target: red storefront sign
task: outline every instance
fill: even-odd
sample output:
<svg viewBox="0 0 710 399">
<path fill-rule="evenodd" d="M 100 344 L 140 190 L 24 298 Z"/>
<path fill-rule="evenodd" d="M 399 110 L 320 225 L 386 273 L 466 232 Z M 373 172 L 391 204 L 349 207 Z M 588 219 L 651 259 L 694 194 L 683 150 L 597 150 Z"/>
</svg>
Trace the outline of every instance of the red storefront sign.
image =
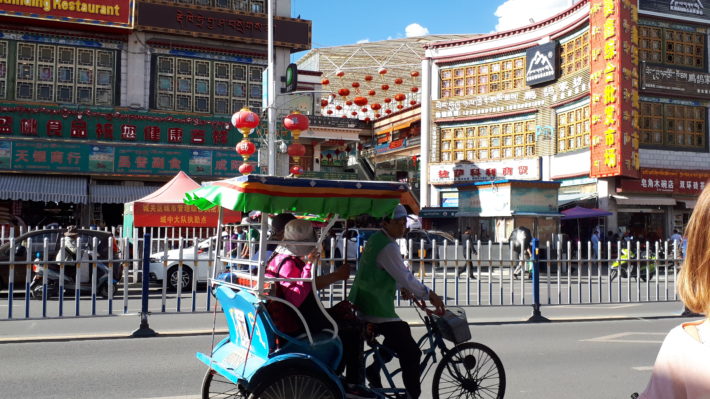
<svg viewBox="0 0 710 399">
<path fill-rule="evenodd" d="M 710 178 L 710 171 L 684 170 L 654 169 L 641 168 L 640 179 L 622 179 L 621 184 L 621 192 L 634 192 L 659 193 L 685 195 L 699 195 Z"/>
<path fill-rule="evenodd" d="M 134 223 L 136 227 L 166 226 L 183 227 L 213 227 L 217 225 L 218 213 L 218 207 L 203 211 L 194 206 L 179 204 L 162 204 L 136 203 L 134 210 Z M 225 209 L 223 223 L 238 223 L 241 219 L 241 213 Z"/>
<path fill-rule="evenodd" d="M 35 0 L 28 1 L 22 0 L 0 0 L 2 7 L 2 15 L 51 21 L 124 28 L 132 28 L 134 19 L 133 1 L 129 0 Z"/>
<path fill-rule="evenodd" d="M 591 72 L 590 77 L 591 105 L 591 164 L 590 177 L 619 176 L 638 177 L 640 164 L 638 150 L 639 141 L 638 132 L 639 103 L 638 86 L 638 0 L 591 0 L 590 9 Z"/>
</svg>

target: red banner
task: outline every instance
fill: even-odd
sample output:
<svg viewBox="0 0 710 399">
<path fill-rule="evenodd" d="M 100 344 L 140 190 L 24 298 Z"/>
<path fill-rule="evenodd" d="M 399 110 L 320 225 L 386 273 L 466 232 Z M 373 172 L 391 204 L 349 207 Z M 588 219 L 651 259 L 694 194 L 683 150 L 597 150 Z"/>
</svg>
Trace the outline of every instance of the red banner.
<svg viewBox="0 0 710 399">
<path fill-rule="evenodd" d="M 218 208 L 215 207 L 209 210 L 203 211 L 194 206 L 181 204 L 153 204 L 136 202 L 134 205 L 134 223 L 135 227 L 161 227 L 165 226 L 178 227 L 216 227 L 218 218 Z M 241 212 L 224 209 L 223 223 L 237 223 L 241 221 Z"/>
<path fill-rule="evenodd" d="M 635 192 L 658 193 L 685 195 L 699 195 L 710 178 L 710 171 L 684 170 L 656 169 L 643 168 L 640 172 L 640 179 L 621 179 L 621 192 Z"/>
<path fill-rule="evenodd" d="M 0 0 L 2 8 L 1 16 L 5 15 L 10 16 L 61 22 L 75 23 L 125 28 L 133 28 L 133 1 L 129 0 L 35 0 L 28 1 L 24 0 Z"/>
<path fill-rule="evenodd" d="M 638 17 L 637 0 L 590 0 L 590 38 L 591 56 L 590 91 L 592 96 L 591 107 L 591 164 L 590 177 L 618 176 L 638 177 L 640 164 L 638 150 L 639 141 L 638 130 L 639 105 L 638 84 Z"/>
</svg>

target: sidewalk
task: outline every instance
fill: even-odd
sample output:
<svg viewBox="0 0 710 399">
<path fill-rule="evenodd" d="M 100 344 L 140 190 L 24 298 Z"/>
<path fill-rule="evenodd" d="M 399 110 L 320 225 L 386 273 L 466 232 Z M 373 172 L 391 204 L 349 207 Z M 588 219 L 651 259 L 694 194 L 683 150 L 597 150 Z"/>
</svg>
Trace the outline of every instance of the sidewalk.
<svg viewBox="0 0 710 399">
<path fill-rule="evenodd" d="M 112 339 L 131 338 L 131 334 L 140 327 L 140 317 L 137 313 L 128 315 L 72 318 L 52 318 L 36 320 L 12 320 L 0 321 L 0 344 L 6 343 Z M 680 317 L 682 306 L 680 302 L 662 302 L 660 303 L 626 303 L 587 305 L 558 305 L 541 307 L 541 314 L 552 322 L 583 322 L 634 319 L 647 319 Z M 221 336 L 227 333 L 224 316 L 218 313 L 215 318 L 211 312 L 210 313 L 154 314 L 148 316 L 149 328 L 156 332 L 158 336 L 208 335 L 212 333 L 214 324 L 216 333 Z M 481 306 L 479 307 L 464 307 L 470 325 L 525 324 L 532 314 L 532 306 Z M 414 308 L 397 308 L 398 315 L 414 326 L 421 326 L 422 322 Z"/>
</svg>

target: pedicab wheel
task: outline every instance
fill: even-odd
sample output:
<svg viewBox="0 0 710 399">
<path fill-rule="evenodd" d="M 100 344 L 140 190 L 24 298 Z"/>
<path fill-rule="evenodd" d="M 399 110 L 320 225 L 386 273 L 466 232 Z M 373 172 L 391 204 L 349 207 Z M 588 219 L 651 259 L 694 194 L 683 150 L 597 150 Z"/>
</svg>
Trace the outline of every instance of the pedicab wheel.
<svg viewBox="0 0 710 399">
<path fill-rule="evenodd" d="M 291 399 L 298 398 L 321 399 L 341 399 L 342 395 L 335 383 L 327 377 L 307 368 L 300 369 L 288 367 L 284 369 L 280 368 L 274 373 L 270 373 L 274 378 L 266 378 L 253 389 L 249 399 Z"/>
<path fill-rule="evenodd" d="M 505 372 L 501 361 L 494 351 L 483 344 L 472 342 L 465 342 L 450 349 L 442 359 L 435 371 L 433 378 L 432 391 L 434 399 L 444 398 L 475 397 L 495 398 L 500 399 L 504 397 L 506 382 Z"/>
<path fill-rule="evenodd" d="M 202 399 L 221 398 L 227 399 L 231 398 L 236 399 L 246 399 L 247 395 L 243 387 L 228 380 L 210 368 L 207 372 L 203 380 L 202 389 Z"/>
</svg>

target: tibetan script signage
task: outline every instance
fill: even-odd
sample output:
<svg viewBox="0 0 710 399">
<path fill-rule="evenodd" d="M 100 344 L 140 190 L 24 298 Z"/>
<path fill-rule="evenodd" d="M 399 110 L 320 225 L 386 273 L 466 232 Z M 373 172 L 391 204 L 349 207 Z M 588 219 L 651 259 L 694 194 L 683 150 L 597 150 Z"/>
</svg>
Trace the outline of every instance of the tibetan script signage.
<svg viewBox="0 0 710 399">
<path fill-rule="evenodd" d="M 130 0 L 9 0 L 0 0 L 0 16 L 18 17 L 67 23 L 93 25 L 108 27 L 125 28 L 133 28 L 134 7 L 134 1 Z"/>
<path fill-rule="evenodd" d="M 710 178 L 710 171 L 658 169 L 641 168 L 641 179 L 621 179 L 621 192 L 631 192 L 660 193 L 684 195 L 699 195 Z"/>
<path fill-rule="evenodd" d="M 623 176 L 638 177 L 640 164 L 638 149 L 639 145 L 638 129 L 639 107 L 638 82 L 638 19 L 637 0 L 591 0 L 590 7 L 591 72 L 590 76 L 591 106 L 591 160 L 590 177 Z"/>
<path fill-rule="evenodd" d="M 226 10 L 222 12 L 198 8 L 178 7 L 166 4 L 150 3 L 142 1 L 137 4 L 136 29 L 169 33 L 191 36 L 198 36 L 218 38 L 236 38 L 251 43 L 267 44 L 268 22 L 266 15 L 249 14 Z M 279 17 L 274 17 L 274 45 L 297 50 L 307 50 L 311 48 L 311 21 L 298 19 Z"/>
<path fill-rule="evenodd" d="M 710 73 L 706 73 L 698 71 L 683 70 L 672 67 L 659 66 L 642 63 L 641 74 L 641 90 L 646 93 L 683 96 L 705 99 L 710 99 Z"/>
<path fill-rule="evenodd" d="M 429 183 L 437 185 L 446 185 L 470 182 L 476 182 L 491 181 L 503 179 L 526 180 L 540 180 L 540 164 L 537 158 L 530 159 L 510 160 L 498 162 L 481 163 L 441 164 L 431 164 L 429 170 Z"/>
<path fill-rule="evenodd" d="M 669 14 L 687 17 L 706 19 L 710 19 L 710 0 L 640 0 L 639 5 L 642 10 L 655 12 L 665 16 Z"/>
</svg>

